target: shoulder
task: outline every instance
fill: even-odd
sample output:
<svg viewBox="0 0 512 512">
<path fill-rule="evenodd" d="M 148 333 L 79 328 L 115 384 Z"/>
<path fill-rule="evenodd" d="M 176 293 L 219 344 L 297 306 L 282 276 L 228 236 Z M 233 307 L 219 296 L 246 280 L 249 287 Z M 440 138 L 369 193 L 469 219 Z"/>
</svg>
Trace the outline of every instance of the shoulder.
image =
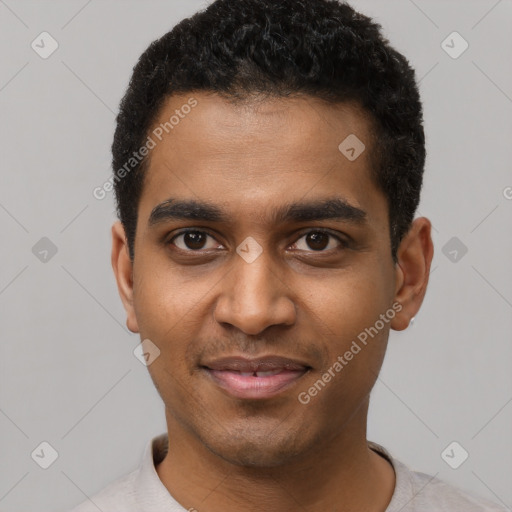
<svg viewBox="0 0 512 512">
<path fill-rule="evenodd" d="M 165 433 L 151 439 L 146 445 L 141 463 L 137 469 L 120 477 L 105 487 L 99 492 L 88 498 L 69 512 L 140 512 L 140 502 L 149 503 L 149 498 L 154 505 L 153 511 L 162 503 L 167 505 L 167 509 L 172 510 L 175 504 L 160 480 L 155 469 L 155 464 L 164 458 L 167 447 L 167 434 Z"/>
<path fill-rule="evenodd" d="M 90 497 L 74 508 L 69 512 L 98 512 L 98 510 L 105 512 L 129 512 L 136 511 L 135 506 L 135 491 L 134 482 L 137 476 L 138 470 L 132 472 L 119 478 L 108 485 L 96 494 Z"/>
<path fill-rule="evenodd" d="M 507 509 L 494 503 L 450 484 L 434 476 L 418 471 L 412 471 L 407 465 L 396 459 L 381 445 L 370 441 L 369 444 L 370 448 L 378 453 L 390 462 L 394 469 L 396 477 L 395 489 L 390 503 L 385 512 L 451 512 L 455 511 L 474 512 L 507 512 Z"/>
<path fill-rule="evenodd" d="M 464 512 L 506 512 L 505 508 L 464 490 L 450 484 L 434 476 L 415 471 L 411 471 L 403 464 L 394 459 L 395 469 L 402 472 L 403 479 L 407 479 L 410 484 L 410 500 L 411 510 L 418 511 L 434 511 L 438 512 L 458 510 L 464 510 Z"/>
</svg>

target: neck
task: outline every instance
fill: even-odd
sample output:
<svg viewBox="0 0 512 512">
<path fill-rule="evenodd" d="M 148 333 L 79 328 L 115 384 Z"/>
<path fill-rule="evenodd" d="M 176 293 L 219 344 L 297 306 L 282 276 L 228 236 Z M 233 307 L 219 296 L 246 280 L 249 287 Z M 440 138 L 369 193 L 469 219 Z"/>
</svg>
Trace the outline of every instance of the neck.
<svg viewBox="0 0 512 512">
<path fill-rule="evenodd" d="M 336 438 L 317 444 L 311 452 L 288 464 L 270 468 L 256 468 L 233 465 L 210 451 L 193 435 L 167 414 L 169 445 L 165 458 L 156 468 L 159 478 L 170 493 L 187 510 L 217 512 L 260 511 L 265 509 L 285 511 L 295 511 L 299 508 L 314 512 L 328 510 L 345 511 L 354 510 L 372 512 L 384 512 L 391 499 L 395 485 L 395 475 L 391 464 L 368 447 L 366 436 L 366 418 L 367 408 L 363 408 L 345 426 Z"/>
</svg>

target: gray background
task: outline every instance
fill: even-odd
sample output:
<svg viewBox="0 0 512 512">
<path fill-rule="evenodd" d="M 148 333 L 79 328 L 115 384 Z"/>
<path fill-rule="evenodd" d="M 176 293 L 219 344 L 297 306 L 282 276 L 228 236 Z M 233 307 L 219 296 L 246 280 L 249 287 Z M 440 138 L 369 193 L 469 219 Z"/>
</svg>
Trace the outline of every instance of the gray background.
<svg viewBox="0 0 512 512">
<path fill-rule="evenodd" d="M 0 258 L 0 305 L 2 341 L 0 345 L 0 510 L 16 512 L 65 510 L 137 466 L 148 439 L 166 430 L 163 407 L 145 368 L 132 354 L 140 340 L 125 329 L 125 318 L 110 266 L 110 225 L 115 219 L 112 195 L 99 202 L 91 193 L 109 177 L 110 149 L 116 110 L 136 60 L 148 44 L 206 3 L 197 1 L 30 1 L 0 0 L 0 130 L 1 152 L 0 228 L 2 235 Z M 408 331 L 392 334 L 382 373 L 373 392 L 368 438 L 382 444 L 413 469 L 429 473 L 502 504 L 512 505 L 512 369 L 512 270 L 512 187 L 511 159 L 512 143 L 511 1 L 360 0 L 351 4 L 380 22 L 392 43 L 408 57 L 417 71 L 424 103 L 428 151 L 424 191 L 419 213 L 433 220 L 436 251 L 429 290 L 422 310 Z M 449 467 L 440 454 L 454 440 L 469 452 L 469 458 L 456 470 Z M 30 46 L 42 31 L 48 31 L 60 46 L 48 59 L 42 59 Z M 455 60 L 446 53 L 440 43 L 455 30 L 470 44 L 468 50 Z M 58 452 L 58 459 L 45 471 L 30 456 L 44 440 Z M 57 254 L 44 252 L 46 236 L 57 247 Z M 457 236 L 456 246 L 444 245 Z M 458 446 L 451 459 L 461 457 Z M 461 243 L 469 250 L 462 257 Z"/>
</svg>

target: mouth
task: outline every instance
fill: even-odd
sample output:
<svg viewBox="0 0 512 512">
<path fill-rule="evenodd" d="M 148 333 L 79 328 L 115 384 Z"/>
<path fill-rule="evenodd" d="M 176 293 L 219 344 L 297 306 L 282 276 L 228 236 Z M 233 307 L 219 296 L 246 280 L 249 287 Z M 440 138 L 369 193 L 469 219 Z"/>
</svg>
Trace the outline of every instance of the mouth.
<svg viewBox="0 0 512 512">
<path fill-rule="evenodd" d="M 290 388 L 307 373 L 311 370 L 310 366 L 301 362 L 277 356 L 269 356 L 253 359 L 249 359 L 242 357 L 229 357 L 208 362 L 201 367 L 216 385 L 233 397 L 241 399 L 268 399 Z"/>
</svg>

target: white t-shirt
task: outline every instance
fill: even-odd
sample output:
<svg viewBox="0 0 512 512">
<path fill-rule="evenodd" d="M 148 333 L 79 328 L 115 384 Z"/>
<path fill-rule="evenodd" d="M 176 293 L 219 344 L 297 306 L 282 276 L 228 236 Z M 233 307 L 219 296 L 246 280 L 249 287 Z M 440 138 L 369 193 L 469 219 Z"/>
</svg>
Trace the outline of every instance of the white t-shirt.
<svg viewBox="0 0 512 512">
<path fill-rule="evenodd" d="M 155 467 L 165 456 L 167 448 L 167 434 L 164 433 L 152 439 L 146 446 L 142 462 L 139 468 L 113 482 L 98 493 L 75 508 L 70 512 L 143 512 L 187 512 L 187 510 L 177 503 L 160 480 Z M 395 459 L 382 446 L 369 441 L 370 448 L 385 457 L 393 466 L 396 477 L 396 486 L 390 503 L 385 512 L 506 512 L 506 509 L 463 491 L 436 478 L 423 473 L 411 471 L 402 463 Z"/>
</svg>

